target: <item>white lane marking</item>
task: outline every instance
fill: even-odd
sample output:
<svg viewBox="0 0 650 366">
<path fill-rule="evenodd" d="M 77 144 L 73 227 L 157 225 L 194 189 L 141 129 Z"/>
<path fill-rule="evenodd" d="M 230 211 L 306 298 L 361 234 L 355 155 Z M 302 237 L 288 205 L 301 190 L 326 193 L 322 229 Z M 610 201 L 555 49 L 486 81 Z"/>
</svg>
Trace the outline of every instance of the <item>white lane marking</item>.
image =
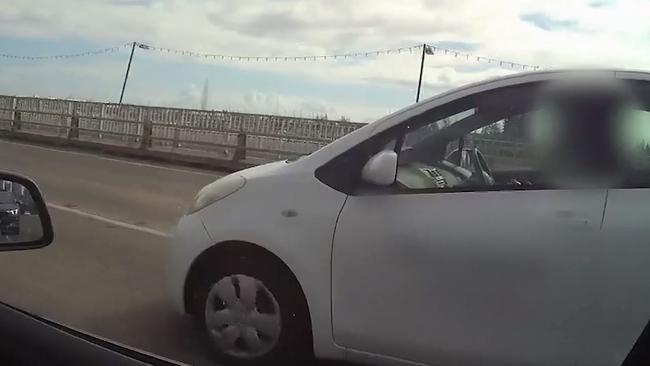
<svg viewBox="0 0 650 366">
<path fill-rule="evenodd" d="M 169 167 L 145 163 L 106 157 L 90 153 L 86 153 L 45 147 L 29 144 L 4 140 L 0 140 L 1 143 L 13 144 L 46 151 L 51 151 L 86 157 L 91 157 L 103 160 L 111 161 L 138 166 L 154 168 L 178 172 L 209 176 L 214 177 L 219 177 L 225 175 L 226 173 L 217 172 L 213 173 L 209 173 L 205 172 L 186 169 Z"/>
<path fill-rule="evenodd" d="M 93 214 L 76 209 L 52 203 L 47 203 L 48 207 L 67 212 L 76 214 L 85 217 L 104 222 L 110 224 L 129 229 L 139 231 L 158 236 L 167 238 L 172 236 L 171 234 L 147 227 L 139 226 L 116 220 Z"/>
</svg>

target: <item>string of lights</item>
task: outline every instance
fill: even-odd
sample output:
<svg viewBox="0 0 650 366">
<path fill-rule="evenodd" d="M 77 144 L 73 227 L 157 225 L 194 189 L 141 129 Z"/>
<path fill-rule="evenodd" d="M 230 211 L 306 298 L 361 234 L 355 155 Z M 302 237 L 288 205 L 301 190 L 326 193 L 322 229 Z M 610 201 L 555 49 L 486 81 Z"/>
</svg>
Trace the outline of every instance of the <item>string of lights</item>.
<svg viewBox="0 0 650 366">
<path fill-rule="evenodd" d="M 205 53 L 183 50 L 173 49 L 149 45 L 139 44 L 140 48 L 148 49 L 170 54 L 194 57 L 235 61 L 244 61 L 248 62 L 253 61 L 275 62 L 284 61 L 313 61 L 324 60 L 345 59 L 376 56 L 380 55 L 397 54 L 409 52 L 422 48 L 422 45 L 388 49 L 343 53 L 338 54 L 320 55 L 304 55 L 282 56 L 249 56 L 239 55 L 221 54 Z"/>
<path fill-rule="evenodd" d="M 154 51 L 165 54 L 170 54 L 216 60 L 243 62 L 286 62 L 309 61 L 340 60 L 375 57 L 379 56 L 419 52 L 425 47 L 424 51 L 426 55 L 444 55 L 497 65 L 514 69 L 527 69 L 538 70 L 540 66 L 514 62 L 510 61 L 477 55 L 471 53 L 438 46 L 431 44 L 424 44 L 377 50 L 352 52 L 335 54 L 319 55 L 268 56 L 256 56 L 207 53 L 175 49 L 135 42 L 136 46 L 140 49 Z M 131 42 L 122 45 L 73 54 L 67 54 L 40 56 L 12 55 L 0 52 L 0 58 L 22 60 L 37 61 L 67 59 L 99 55 L 117 52 L 124 48 L 130 48 L 135 44 Z"/>
<path fill-rule="evenodd" d="M 98 55 L 111 53 L 118 52 L 122 48 L 128 48 L 133 43 L 129 43 L 119 46 L 111 47 L 95 50 L 72 54 L 65 54 L 42 56 L 37 56 L 15 55 L 10 54 L 0 53 L 0 58 L 10 59 L 25 60 L 36 61 L 51 60 L 66 59 Z"/>
<path fill-rule="evenodd" d="M 457 58 L 464 58 L 468 60 L 474 60 L 477 62 L 486 62 L 492 64 L 497 64 L 502 67 L 519 68 L 525 70 L 527 69 L 538 70 L 541 66 L 520 63 L 477 55 L 471 53 L 459 51 L 447 48 L 427 44 L 419 47 L 425 47 L 425 53 L 429 55 L 441 54 L 448 55 L 452 55 Z"/>
<path fill-rule="evenodd" d="M 342 60 L 356 58 L 364 58 L 386 55 L 407 53 L 412 53 L 426 47 L 425 52 L 428 55 L 442 54 L 479 62 L 485 62 L 505 67 L 537 70 L 540 66 L 520 63 L 482 56 L 447 48 L 429 44 L 415 45 L 411 46 L 377 50 L 324 55 L 304 55 L 282 56 L 253 56 L 222 54 L 206 53 L 184 50 L 173 49 L 169 48 L 143 44 L 138 44 L 139 48 L 170 54 L 208 59 L 230 61 L 257 62 L 276 62 L 299 61 Z"/>
</svg>

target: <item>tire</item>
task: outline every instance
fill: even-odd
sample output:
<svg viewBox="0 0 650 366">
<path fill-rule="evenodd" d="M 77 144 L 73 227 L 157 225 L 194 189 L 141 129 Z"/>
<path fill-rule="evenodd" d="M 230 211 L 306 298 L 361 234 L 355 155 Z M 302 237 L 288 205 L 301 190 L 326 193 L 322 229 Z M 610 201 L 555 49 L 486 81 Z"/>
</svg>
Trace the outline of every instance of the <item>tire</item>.
<svg viewBox="0 0 650 366">
<path fill-rule="evenodd" d="M 312 358 L 312 338 L 310 320 L 305 298 L 296 280 L 286 267 L 273 260 L 252 258 L 246 255 L 228 257 L 219 259 L 217 263 L 211 262 L 207 265 L 212 268 L 203 271 L 196 286 L 193 307 L 197 327 L 210 352 L 217 361 L 226 364 L 247 365 L 251 366 L 277 364 L 300 364 Z M 279 331 L 268 331 L 269 326 L 258 328 L 258 320 L 263 315 L 266 319 L 279 318 Z M 251 282 L 256 283 L 254 310 L 250 310 L 250 294 Z M 228 316 L 227 321 L 220 318 L 215 322 L 215 317 L 209 315 L 218 313 L 238 314 Z M 260 342 L 252 342 L 253 348 L 246 339 L 251 333 L 256 334 Z M 235 290 L 235 301 L 231 296 L 230 282 Z M 230 343 L 231 338 L 236 338 L 235 343 Z M 278 324 L 268 321 L 264 324 Z"/>
</svg>

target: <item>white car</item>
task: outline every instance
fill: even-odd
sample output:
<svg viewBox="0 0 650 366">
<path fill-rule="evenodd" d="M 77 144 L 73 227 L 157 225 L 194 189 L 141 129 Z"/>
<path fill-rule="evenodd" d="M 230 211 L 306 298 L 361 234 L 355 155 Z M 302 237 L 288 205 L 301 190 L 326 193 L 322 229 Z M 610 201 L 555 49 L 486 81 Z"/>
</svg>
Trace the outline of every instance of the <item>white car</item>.
<svg viewBox="0 0 650 366">
<path fill-rule="evenodd" d="M 466 86 L 423 101 L 370 124 L 298 160 L 271 163 L 230 174 L 200 189 L 190 212 L 179 221 L 169 262 L 169 284 L 177 310 L 194 316 L 216 359 L 254 365 L 279 364 L 309 356 L 370 364 L 493 365 L 618 365 L 626 358 L 650 318 L 650 170 L 637 170 L 642 173 L 608 187 L 562 188 L 551 184 L 535 166 L 529 131 L 533 127 L 537 95 L 547 82 L 567 77 L 564 71 L 520 74 Z M 598 74 L 629 86 L 639 100 L 637 114 L 642 117 L 650 107 L 650 73 L 602 70 Z M 589 126 L 568 143 L 583 147 L 599 143 Z M 566 163 L 563 156 L 551 153 L 559 167 Z M 643 137 L 643 127 L 629 136 Z M 650 151 L 646 145 L 637 151 Z"/>
</svg>

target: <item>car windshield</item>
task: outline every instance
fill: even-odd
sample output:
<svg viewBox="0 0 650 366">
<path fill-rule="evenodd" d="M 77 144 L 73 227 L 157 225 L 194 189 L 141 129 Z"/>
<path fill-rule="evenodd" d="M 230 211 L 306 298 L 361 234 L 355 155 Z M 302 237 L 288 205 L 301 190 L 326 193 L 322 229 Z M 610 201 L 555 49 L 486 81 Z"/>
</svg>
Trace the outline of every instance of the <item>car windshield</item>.
<svg viewBox="0 0 650 366">
<path fill-rule="evenodd" d="M 613 365 L 650 364 L 650 329 L 650 123 L 649 0 L 456 0 L 275 0 L 22 0 L 4 2 L 0 11 L 0 301 L 92 335 L 176 362 L 200 365 L 306 365 L 331 363 L 453 365 Z M 34 333 L 34 342 L 47 344 Z"/>
</svg>

